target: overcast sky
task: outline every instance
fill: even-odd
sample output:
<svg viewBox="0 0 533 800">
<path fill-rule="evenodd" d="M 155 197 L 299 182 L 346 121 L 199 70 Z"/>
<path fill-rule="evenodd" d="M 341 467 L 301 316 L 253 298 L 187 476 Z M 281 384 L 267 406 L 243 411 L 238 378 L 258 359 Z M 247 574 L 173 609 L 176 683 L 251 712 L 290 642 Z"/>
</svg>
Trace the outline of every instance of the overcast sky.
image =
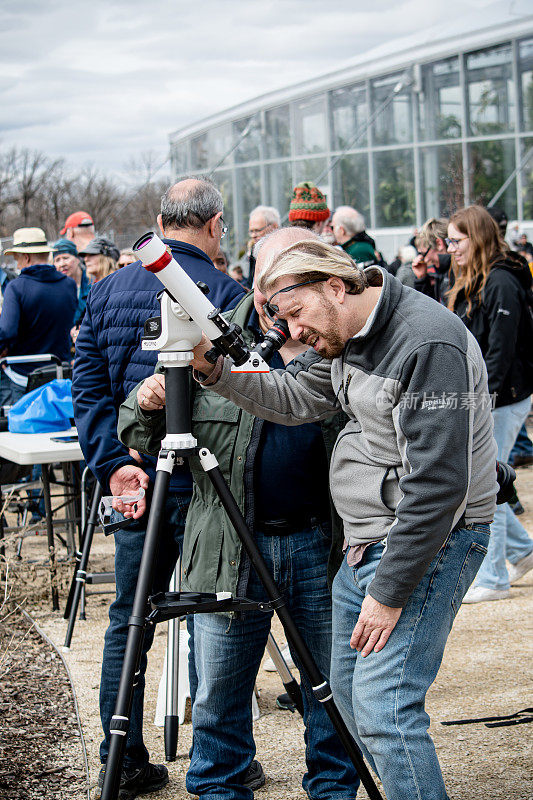
<svg viewBox="0 0 533 800">
<path fill-rule="evenodd" d="M 496 5 L 512 11 L 522 0 L 386 0 L 332 0 L 240 0 L 94 0 L 82 3 L 59 0 L 0 0 L 0 149 L 14 145 L 38 149 L 55 158 L 62 157 L 76 170 L 89 162 L 109 173 L 122 174 L 129 159 L 151 149 L 163 160 L 167 154 L 169 132 L 252 97 L 342 67 L 360 53 L 391 40 L 436 25 L 445 26 L 456 39 L 460 37 L 464 12 L 479 12 L 481 28 Z"/>
</svg>

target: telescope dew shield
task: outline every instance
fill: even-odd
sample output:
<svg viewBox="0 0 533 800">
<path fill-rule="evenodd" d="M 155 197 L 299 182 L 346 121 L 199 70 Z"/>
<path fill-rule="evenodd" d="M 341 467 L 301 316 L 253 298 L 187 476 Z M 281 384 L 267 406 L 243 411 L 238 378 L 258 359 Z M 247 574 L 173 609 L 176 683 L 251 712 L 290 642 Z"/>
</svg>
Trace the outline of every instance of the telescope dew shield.
<svg viewBox="0 0 533 800">
<path fill-rule="evenodd" d="M 215 308 L 190 277 L 173 257 L 169 250 L 155 233 L 149 232 L 138 239 L 133 246 L 133 251 L 147 270 L 153 272 L 167 289 L 171 295 L 200 327 L 213 342 L 221 336 L 220 328 L 209 318 Z"/>
</svg>

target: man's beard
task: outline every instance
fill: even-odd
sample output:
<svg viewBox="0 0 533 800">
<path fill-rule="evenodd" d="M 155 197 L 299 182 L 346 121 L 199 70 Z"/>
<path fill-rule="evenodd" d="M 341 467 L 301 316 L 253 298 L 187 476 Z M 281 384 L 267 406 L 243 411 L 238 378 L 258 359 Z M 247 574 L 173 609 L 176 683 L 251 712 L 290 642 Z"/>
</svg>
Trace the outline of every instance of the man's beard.
<svg viewBox="0 0 533 800">
<path fill-rule="evenodd" d="M 327 311 L 327 322 L 322 332 L 319 332 L 311 328 L 305 329 L 299 338 L 303 343 L 312 346 L 309 341 L 313 342 L 318 335 L 320 339 L 319 348 L 314 348 L 316 352 L 324 358 L 331 359 L 338 357 L 342 354 L 345 346 L 345 342 L 339 333 L 339 322 L 338 313 L 335 313 L 332 305 L 323 301 L 323 306 Z"/>
</svg>

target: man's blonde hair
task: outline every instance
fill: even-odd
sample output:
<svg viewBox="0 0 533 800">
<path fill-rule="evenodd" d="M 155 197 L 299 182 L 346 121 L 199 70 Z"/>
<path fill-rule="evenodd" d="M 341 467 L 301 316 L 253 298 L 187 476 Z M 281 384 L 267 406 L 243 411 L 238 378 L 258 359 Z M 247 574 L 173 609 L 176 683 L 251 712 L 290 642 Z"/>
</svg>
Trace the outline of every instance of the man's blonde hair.
<svg viewBox="0 0 533 800">
<path fill-rule="evenodd" d="M 435 218 L 429 218 L 423 225 L 416 236 L 415 243 L 417 248 L 427 250 L 428 248 L 437 249 L 437 239 L 445 240 L 447 236 L 448 220 L 444 218 L 439 219 Z"/>
<path fill-rule="evenodd" d="M 364 271 L 359 268 L 346 252 L 319 240 L 310 239 L 297 242 L 280 251 L 266 267 L 258 279 L 258 288 L 266 297 L 280 278 L 287 276 L 292 276 L 295 282 L 333 277 L 339 277 L 348 284 L 350 293 L 358 294 L 369 285 Z"/>
</svg>

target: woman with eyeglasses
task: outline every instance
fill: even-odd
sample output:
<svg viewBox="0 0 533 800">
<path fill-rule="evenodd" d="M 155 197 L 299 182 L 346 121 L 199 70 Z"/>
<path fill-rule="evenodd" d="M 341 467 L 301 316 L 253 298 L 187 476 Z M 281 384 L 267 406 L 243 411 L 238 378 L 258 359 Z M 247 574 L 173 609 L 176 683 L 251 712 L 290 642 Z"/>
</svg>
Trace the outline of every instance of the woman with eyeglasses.
<svg viewBox="0 0 533 800">
<path fill-rule="evenodd" d="M 531 314 L 528 303 L 533 297 L 531 293 L 532 278 L 526 262 L 508 248 L 495 221 L 485 209 L 479 206 L 471 206 L 457 212 L 450 218 L 446 243 L 451 257 L 455 281 L 448 295 L 448 307 L 460 317 L 478 341 L 487 367 L 489 390 L 493 400 L 494 435 L 498 448 L 498 460 L 507 462 L 518 433 L 530 411 L 533 386 L 532 329 Z M 533 542 L 507 503 L 497 507 L 491 530 L 489 549 L 473 585 L 462 601 L 469 603 L 503 599 L 509 596 L 509 586 L 533 567 Z M 505 562 L 507 558 L 511 565 L 508 572 Z"/>
</svg>

